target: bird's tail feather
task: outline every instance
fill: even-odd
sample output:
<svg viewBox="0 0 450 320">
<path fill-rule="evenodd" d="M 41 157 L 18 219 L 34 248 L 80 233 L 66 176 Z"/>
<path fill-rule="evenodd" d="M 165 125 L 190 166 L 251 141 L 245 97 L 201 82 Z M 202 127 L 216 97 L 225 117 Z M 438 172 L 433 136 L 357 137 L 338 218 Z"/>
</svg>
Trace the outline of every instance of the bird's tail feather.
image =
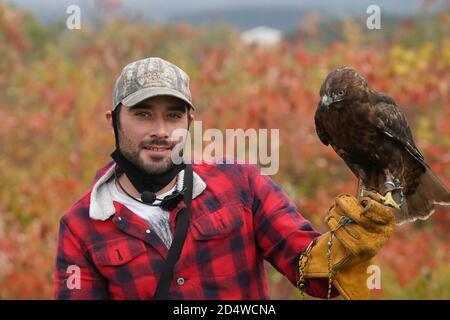
<svg viewBox="0 0 450 320">
<path fill-rule="evenodd" d="M 431 170 L 427 168 L 426 172 L 420 177 L 419 185 L 412 195 L 408 195 L 401 211 L 396 218 L 397 224 L 402 224 L 409 221 L 413 221 L 418 219 L 425 220 L 434 213 L 434 208 L 435 204 L 444 205 L 450 205 L 450 192 L 437 177 L 433 174 Z"/>
</svg>

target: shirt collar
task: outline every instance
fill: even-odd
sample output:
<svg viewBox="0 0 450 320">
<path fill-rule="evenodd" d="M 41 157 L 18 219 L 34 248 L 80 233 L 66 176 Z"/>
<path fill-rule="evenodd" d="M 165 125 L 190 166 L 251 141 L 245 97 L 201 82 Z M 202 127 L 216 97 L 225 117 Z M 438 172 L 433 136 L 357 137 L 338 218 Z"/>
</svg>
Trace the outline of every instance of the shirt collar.
<svg viewBox="0 0 450 320">
<path fill-rule="evenodd" d="M 106 184 L 109 180 L 114 178 L 114 173 L 115 165 L 112 165 L 95 183 L 91 191 L 89 213 L 90 218 L 97 220 L 106 220 L 116 213 L 116 211 L 109 191 Z M 194 170 L 193 175 L 193 182 L 192 199 L 193 199 L 200 195 L 206 188 L 206 184 L 198 174 Z M 183 187 L 184 177 L 184 169 L 177 176 L 176 190 L 181 191 Z"/>
</svg>

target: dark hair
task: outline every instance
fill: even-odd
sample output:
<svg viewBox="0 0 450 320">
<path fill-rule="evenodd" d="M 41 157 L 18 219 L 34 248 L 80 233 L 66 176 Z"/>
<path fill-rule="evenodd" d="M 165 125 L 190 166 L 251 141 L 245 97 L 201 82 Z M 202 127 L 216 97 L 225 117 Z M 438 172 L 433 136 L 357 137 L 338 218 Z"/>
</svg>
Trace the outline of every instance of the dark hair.
<svg viewBox="0 0 450 320">
<path fill-rule="evenodd" d="M 112 112 L 113 124 L 114 122 L 117 126 L 117 128 L 120 128 L 120 114 L 122 106 L 121 102 Z"/>
<path fill-rule="evenodd" d="M 120 117 L 121 104 L 119 104 L 112 112 L 112 121 L 115 139 L 115 143 L 117 151 L 118 150 L 120 150 L 119 143 L 119 136 L 120 120 L 119 121 Z"/>
</svg>

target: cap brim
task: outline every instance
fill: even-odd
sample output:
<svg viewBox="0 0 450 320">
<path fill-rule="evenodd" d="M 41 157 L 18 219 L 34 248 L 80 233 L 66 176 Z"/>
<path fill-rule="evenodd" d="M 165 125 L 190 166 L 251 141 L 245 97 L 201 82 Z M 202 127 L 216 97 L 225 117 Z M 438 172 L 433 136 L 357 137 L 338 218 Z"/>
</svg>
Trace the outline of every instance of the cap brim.
<svg viewBox="0 0 450 320">
<path fill-rule="evenodd" d="M 175 97 L 180 99 L 187 103 L 194 111 L 195 109 L 194 105 L 181 93 L 175 90 L 169 88 L 163 87 L 151 87 L 147 88 L 144 88 L 135 92 L 124 98 L 121 102 L 125 107 L 131 107 L 149 98 L 157 96 L 166 95 Z"/>
</svg>

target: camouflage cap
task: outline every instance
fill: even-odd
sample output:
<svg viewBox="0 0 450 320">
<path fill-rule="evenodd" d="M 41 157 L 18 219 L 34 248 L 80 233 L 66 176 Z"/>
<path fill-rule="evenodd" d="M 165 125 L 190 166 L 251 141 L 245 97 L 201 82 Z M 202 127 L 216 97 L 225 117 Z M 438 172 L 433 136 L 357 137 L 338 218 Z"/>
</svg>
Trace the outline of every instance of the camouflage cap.
<svg viewBox="0 0 450 320">
<path fill-rule="evenodd" d="M 148 98 L 161 95 L 171 95 L 184 101 L 193 109 L 195 109 L 193 104 L 189 86 L 189 76 L 181 69 L 175 65 L 158 57 L 151 57 L 133 62 L 125 66 L 116 81 L 112 97 L 112 111 L 120 104 L 129 107 L 133 106 Z"/>
</svg>

